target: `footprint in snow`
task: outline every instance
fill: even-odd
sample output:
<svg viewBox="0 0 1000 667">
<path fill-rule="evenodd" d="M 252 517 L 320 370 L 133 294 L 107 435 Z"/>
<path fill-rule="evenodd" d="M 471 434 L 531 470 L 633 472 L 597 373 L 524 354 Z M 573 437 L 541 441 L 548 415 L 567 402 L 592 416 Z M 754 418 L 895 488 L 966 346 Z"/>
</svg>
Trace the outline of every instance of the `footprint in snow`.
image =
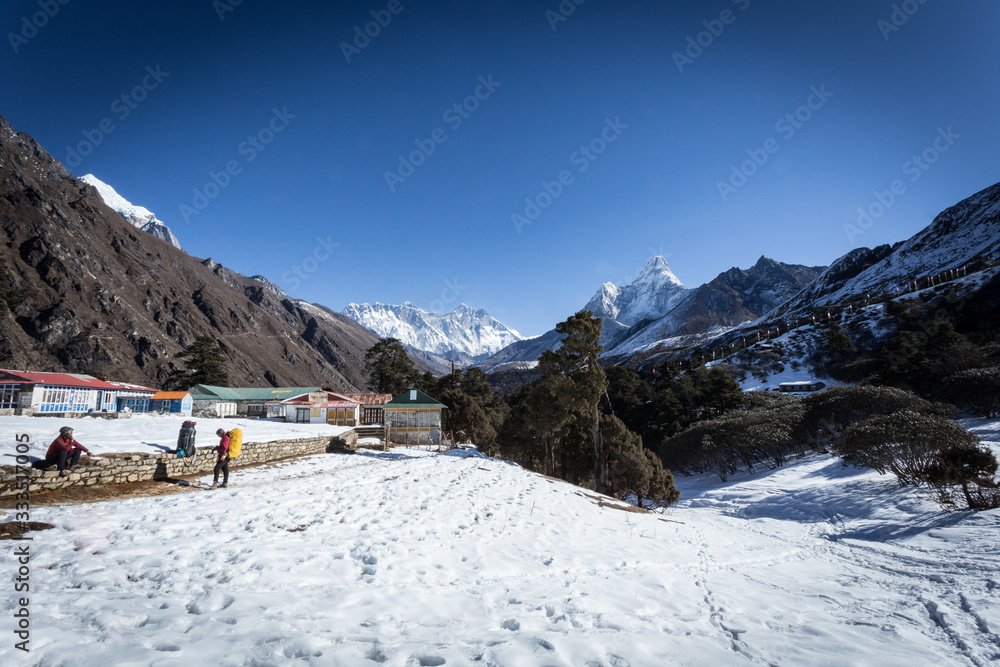
<svg viewBox="0 0 1000 667">
<path fill-rule="evenodd" d="M 438 656 L 412 656 L 417 662 L 416 664 L 422 667 L 438 667 L 446 664 L 446 660 L 442 657 Z"/>
<path fill-rule="evenodd" d="M 388 657 L 377 647 L 373 647 L 365 656 L 369 660 L 378 663 L 384 663 L 388 661 Z"/>
<path fill-rule="evenodd" d="M 168 652 L 177 652 L 181 651 L 181 647 L 176 644 L 158 644 L 153 647 L 155 651 Z"/>
</svg>

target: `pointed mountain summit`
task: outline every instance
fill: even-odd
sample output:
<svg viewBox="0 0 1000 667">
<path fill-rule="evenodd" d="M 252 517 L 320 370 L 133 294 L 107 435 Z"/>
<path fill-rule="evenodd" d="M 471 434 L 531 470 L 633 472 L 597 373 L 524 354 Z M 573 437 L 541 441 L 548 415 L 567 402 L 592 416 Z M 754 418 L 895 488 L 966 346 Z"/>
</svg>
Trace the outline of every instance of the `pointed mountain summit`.
<svg viewBox="0 0 1000 667">
<path fill-rule="evenodd" d="M 605 350 L 609 357 L 625 357 L 669 338 L 724 330 L 755 319 L 795 295 L 826 268 L 787 264 L 761 256 L 755 265 L 748 269 L 732 268 L 720 274 L 710 282 L 686 292 L 673 309 L 658 320 L 632 329 L 614 341 L 614 347 Z"/>
<path fill-rule="evenodd" d="M 107 206 L 119 213 L 135 227 L 171 244 L 176 248 L 181 249 L 179 241 L 166 224 L 156 218 L 155 214 L 143 207 L 134 205 L 118 194 L 116 190 L 96 177 L 92 174 L 88 174 L 78 179 L 96 188 L 101 198 Z"/>
<path fill-rule="evenodd" d="M 605 283 L 593 298 L 584 306 L 584 310 L 591 310 L 595 315 L 627 327 L 635 324 L 642 320 L 661 317 L 672 309 L 688 291 L 683 284 L 670 269 L 666 259 L 661 256 L 656 256 L 651 259 L 636 278 L 628 285 L 620 287 L 612 283 Z"/>
</svg>

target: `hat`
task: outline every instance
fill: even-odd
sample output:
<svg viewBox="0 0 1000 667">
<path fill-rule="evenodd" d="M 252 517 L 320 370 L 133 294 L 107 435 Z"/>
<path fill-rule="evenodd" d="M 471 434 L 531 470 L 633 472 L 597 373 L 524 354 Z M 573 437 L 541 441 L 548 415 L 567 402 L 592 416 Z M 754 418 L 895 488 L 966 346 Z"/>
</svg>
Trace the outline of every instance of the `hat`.
<svg viewBox="0 0 1000 667">
<path fill-rule="evenodd" d="M 224 429 L 220 428 L 216 431 L 216 435 L 223 436 L 225 433 Z"/>
<path fill-rule="evenodd" d="M 73 428 L 68 426 L 62 426 L 59 431 L 60 435 L 65 435 L 70 432 L 73 431 Z"/>
<path fill-rule="evenodd" d="M 186 424 L 196 425 L 196 422 L 191 420 L 187 420 L 183 423 Z"/>
</svg>

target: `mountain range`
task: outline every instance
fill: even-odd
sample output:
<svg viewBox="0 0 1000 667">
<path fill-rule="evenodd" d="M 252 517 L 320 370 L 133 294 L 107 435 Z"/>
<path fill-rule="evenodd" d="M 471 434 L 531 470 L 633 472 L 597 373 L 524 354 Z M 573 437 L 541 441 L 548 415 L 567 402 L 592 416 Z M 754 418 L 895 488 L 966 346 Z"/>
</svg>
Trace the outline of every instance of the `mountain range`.
<svg viewBox="0 0 1000 667">
<path fill-rule="evenodd" d="M 422 370 L 445 372 L 452 361 L 461 367 L 473 363 L 489 371 L 531 367 L 542 352 L 562 344 L 555 329 L 527 340 L 480 309 L 463 305 L 444 315 L 429 313 L 413 305 L 351 304 L 342 313 L 293 298 L 264 276 L 245 277 L 210 259 L 194 258 L 182 251 L 171 230 L 146 209 L 132 204 L 94 176 L 77 179 L 28 135 L 14 131 L 0 115 L 0 299 L 11 307 L 0 319 L 0 366 L 82 373 L 160 386 L 179 365 L 175 355 L 200 335 L 212 335 L 223 347 L 226 370 L 234 384 L 320 386 L 344 391 L 366 388 L 363 355 L 381 336 L 401 338 Z M 869 293 L 894 292 L 941 271 L 995 264 L 1000 250 L 1000 187 L 997 183 L 940 213 L 928 227 L 899 244 L 853 250 L 824 268 L 782 263 L 763 256 L 749 269 L 731 268 L 698 288 L 686 288 L 662 257 L 654 257 L 634 280 L 624 286 L 606 282 L 583 307 L 603 318 L 602 341 L 608 363 L 631 363 L 795 317 Z"/>
<path fill-rule="evenodd" d="M 524 339 L 521 335 L 489 315 L 485 310 L 472 308 L 462 304 L 449 313 L 442 315 L 425 311 L 408 302 L 401 305 L 369 304 L 350 304 L 343 310 L 343 314 L 358 322 L 380 336 L 397 338 L 406 345 L 462 366 L 487 358 L 512 343 Z"/>
<path fill-rule="evenodd" d="M 763 257 L 750 269 L 732 268 L 710 282 L 695 289 L 688 289 L 673 273 L 664 257 L 655 256 L 635 279 L 625 287 L 606 282 L 583 308 L 603 318 L 601 342 L 605 349 L 605 358 L 623 361 L 667 339 L 722 331 L 756 319 L 794 295 L 820 274 L 825 267 L 810 267 L 786 264 Z M 546 349 L 557 349 L 561 337 L 552 329 L 538 338 L 513 344 L 479 364 L 489 371 L 528 366 Z"/>
</svg>

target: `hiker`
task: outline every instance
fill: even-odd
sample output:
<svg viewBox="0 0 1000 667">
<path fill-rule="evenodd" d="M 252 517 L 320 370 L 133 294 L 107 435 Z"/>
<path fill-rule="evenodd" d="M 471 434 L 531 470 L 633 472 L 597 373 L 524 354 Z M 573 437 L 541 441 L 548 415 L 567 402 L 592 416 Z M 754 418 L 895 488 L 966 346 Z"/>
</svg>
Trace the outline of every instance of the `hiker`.
<svg viewBox="0 0 1000 667">
<path fill-rule="evenodd" d="M 50 445 L 47 451 L 45 459 L 32 462 L 32 468 L 43 470 L 55 464 L 59 471 L 60 476 L 68 475 L 67 468 L 71 469 L 78 464 L 82 453 L 86 452 L 90 457 L 91 452 L 84 446 L 73 438 L 73 427 L 64 426 L 60 428 L 59 435 Z"/>
<path fill-rule="evenodd" d="M 216 435 L 220 437 L 220 442 L 216 450 L 218 454 L 218 460 L 214 469 L 214 479 L 210 489 L 214 489 L 219 486 L 218 482 L 220 471 L 224 473 L 223 482 L 220 487 L 225 489 L 228 485 L 229 469 L 229 454 L 230 440 L 229 435 L 224 429 L 220 428 L 216 431 Z"/>
<path fill-rule="evenodd" d="M 195 443 L 196 432 L 195 428 L 196 422 L 187 419 L 181 426 L 178 437 L 177 447 L 174 453 L 179 457 L 193 458 L 196 452 Z"/>
</svg>

